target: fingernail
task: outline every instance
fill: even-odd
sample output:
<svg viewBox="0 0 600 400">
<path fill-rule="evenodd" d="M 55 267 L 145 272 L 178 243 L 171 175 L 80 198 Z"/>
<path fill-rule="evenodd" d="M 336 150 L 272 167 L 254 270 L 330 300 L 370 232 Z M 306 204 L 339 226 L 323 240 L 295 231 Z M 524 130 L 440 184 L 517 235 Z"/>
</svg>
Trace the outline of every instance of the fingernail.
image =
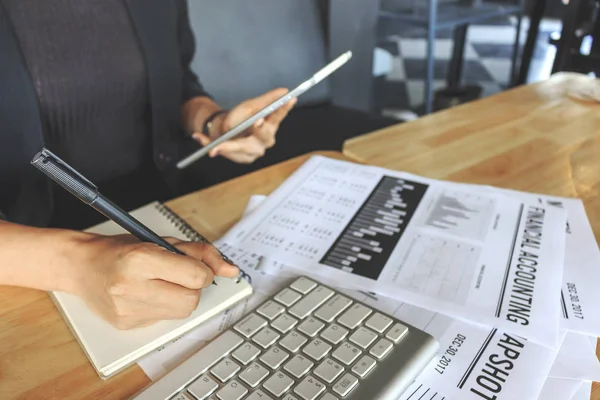
<svg viewBox="0 0 600 400">
<path fill-rule="evenodd" d="M 230 276 L 238 277 L 240 275 L 240 271 L 239 267 L 235 266 L 230 266 L 229 268 L 231 272 L 229 275 Z"/>
<path fill-rule="evenodd" d="M 235 274 L 239 274 L 240 272 L 240 268 L 229 258 L 226 255 L 222 254 L 222 256 L 223 260 L 231 266 L 231 270 L 235 272 Z"/>
<path fill-rule="evenodd" d="M 257 127 L 259 128 L 263 126 L 265 122 L 265 121 L 264 117 L 263 119 L 260 119 L 256 124 Z"/>
<path fill-rule="evenodd" d="M 222 259 L 227 263 L 237 268 L 237 265 L 228 257 L 224 254 L 220 254 L 222 255 Z"/>
</svg>

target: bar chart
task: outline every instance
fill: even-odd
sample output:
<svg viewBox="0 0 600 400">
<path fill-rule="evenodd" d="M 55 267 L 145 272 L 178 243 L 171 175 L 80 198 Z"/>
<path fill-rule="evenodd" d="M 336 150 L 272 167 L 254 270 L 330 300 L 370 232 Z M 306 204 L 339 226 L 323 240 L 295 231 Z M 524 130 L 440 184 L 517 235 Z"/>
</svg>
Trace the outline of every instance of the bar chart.
<svg viewBox="0 0 600 400">
<path fill-rule="evenodd" d="M 429 186 L 420 183 L 399 179 L 394 177 L 384 176 L 336 240 L 323 257 L 319 263 L 373 279 L 377 279 L 413 216 L 426 191 Z"/>
<path fill-rule="evenodd" d="M 492 197 L 480 196 L 464 192 L 454 192 L 444 191 L 437 199 L 425 222 L 426 226 L 442 230 L 448 233 L 463 237 L 468 237 L 474 239 L 484 239 L 490 224 L 495 208 L 495 203 Z"/>
</svg>

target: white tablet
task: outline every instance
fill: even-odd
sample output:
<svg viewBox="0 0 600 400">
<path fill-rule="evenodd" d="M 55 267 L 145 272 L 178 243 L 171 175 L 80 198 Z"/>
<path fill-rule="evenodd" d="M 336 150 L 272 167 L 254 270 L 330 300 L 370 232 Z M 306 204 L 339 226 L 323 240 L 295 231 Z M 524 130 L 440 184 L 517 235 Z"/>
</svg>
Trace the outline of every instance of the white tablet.
<svg viewBox="0 0 600 400">
<path fill-rule="evenodd" d="M 334 72 L 346 63 L 352 56 L 352 52 L 348 51 L 337 58 L 317 72 L 309 79 L 302 83 L 297 87 L 247 119 L 230 130 L 206 146 L 190 155 L 177 164 L 177 168 L 182 169 L 187 167 L 207 154 L 214 148 L 224 142 L 234 138 L 261 119 L 266 117 L 284 105 L 292 99 L 297 97 L 309 90 Z"/>
</svg>

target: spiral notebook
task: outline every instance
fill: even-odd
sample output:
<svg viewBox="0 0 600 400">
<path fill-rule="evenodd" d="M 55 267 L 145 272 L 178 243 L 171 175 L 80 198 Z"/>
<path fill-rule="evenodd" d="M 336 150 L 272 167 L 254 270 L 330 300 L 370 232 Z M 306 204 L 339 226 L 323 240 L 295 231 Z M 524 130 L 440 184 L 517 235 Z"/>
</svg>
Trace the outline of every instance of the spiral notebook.
<svg viewBox="0 0 600 400">
<path fill-rule="evenodd" d="M 79 343 L 101 378 L 105 379 L 114 375 L 136 362 L 140 358 L 182 335 L 252 294 L 252 287 L 246 279 L 233 279 L 216 277 L 214 281 L 218 284 L 203 290 L 201 300 L 197 309 L 187 318 L 182 320 L 162 321 L 149 327 L 123 331 L 115 328 L 93 313 L 79 297 L 60 292 L 52 292 L 51 297 Z M 131 212 L 134 217 L 160 235 L 175 237 L 183 240 L 200 241 L 204 238 L 177 215 L 164 205 L 154 202 Z M 105 235 L 112 235 L 128 233 L 110 220 L 91 228 L 85 231 Z"/>
</svg>

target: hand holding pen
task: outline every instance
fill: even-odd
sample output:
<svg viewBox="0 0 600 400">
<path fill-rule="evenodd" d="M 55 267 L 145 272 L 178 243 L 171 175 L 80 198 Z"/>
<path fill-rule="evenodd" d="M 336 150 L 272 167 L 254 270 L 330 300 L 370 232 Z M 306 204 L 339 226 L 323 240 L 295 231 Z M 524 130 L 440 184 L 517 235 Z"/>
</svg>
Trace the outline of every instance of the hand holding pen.
<svg viewBox="0 0 600 400">
<path fill-rule="evenodd" d="M 98 188 L 45 148 L 33 159 L 32 164 L 65 189 L 121 226 L 133 235 L 105 236 L 89 234 L 78 234 L 73 240 L 77 243 L 65 250 L 64 272 L 65 290 L 83 298 L 91 309 L 118 328 L 127 329 L 149 325 L 160 320 L 185 318 L 196 309 L 201 296 L 201 291 L 214 283 L 214 276 L 237 278 L 241 272 L 209 242 L 184 242 L 171 238 L 162 238 L 100 194 Z"/>
<path fill-rule="evenodd" d="M 170 243 L 188 255 L 184 257 L 151 243 L 141 242 L 131 235 L 107 236 L 84 234 L 77 238 L 78 244 L 68 253 L 69 261 L 66 266 L 70 283 L 68 292 L 82 298 L 92 311 L 119 329 L 129 329 L 147 326 L 162 320 L 182 319 L 188 317 L 197 307 L 202 295 L 202 291 L 210 286 L 215 276 L 234 278 L 238 275 L 238 269 L 224 262 L 218 251 L 211 245 L 205 243 L 183 242 L 175 239 L 167 238 Z"/>
</svg>

